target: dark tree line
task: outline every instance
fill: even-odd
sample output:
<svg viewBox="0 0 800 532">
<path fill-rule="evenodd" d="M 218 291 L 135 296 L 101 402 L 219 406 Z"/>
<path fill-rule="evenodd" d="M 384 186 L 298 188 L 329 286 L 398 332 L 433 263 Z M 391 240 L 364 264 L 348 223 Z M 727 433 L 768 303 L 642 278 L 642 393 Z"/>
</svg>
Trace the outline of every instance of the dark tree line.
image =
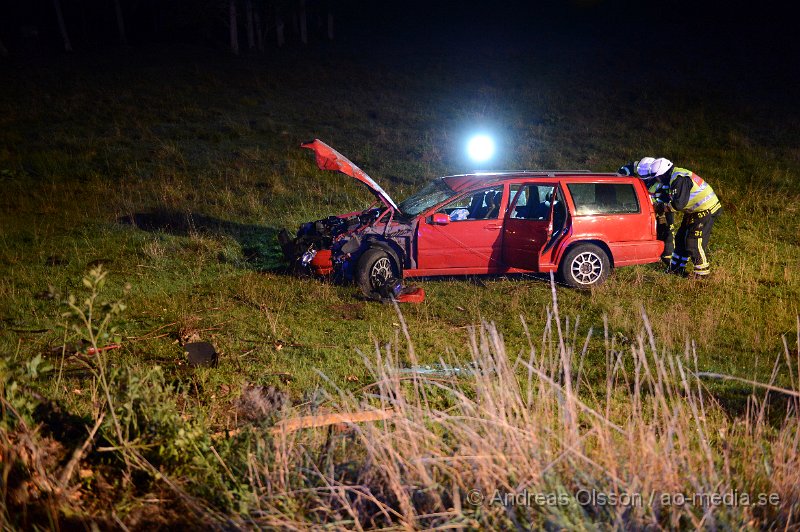
<svg viewBox="0 0 800 532">
<path fill-rule="evenodd" d="M 30 0 L 0 7 L 0 56 L 7 56 L 17 52 L 58 47 L 67 52 L 82 48 L 115 45 L 131 45 L 148 42 L 195 42 L 229 47 L 235 55 L 243 51 L 262 52 L 269 46 L 282 47 L 288 42 L 307 44 L 311 39 L 334 39 L 334 18 L 331 0 Z"/>
</svg>

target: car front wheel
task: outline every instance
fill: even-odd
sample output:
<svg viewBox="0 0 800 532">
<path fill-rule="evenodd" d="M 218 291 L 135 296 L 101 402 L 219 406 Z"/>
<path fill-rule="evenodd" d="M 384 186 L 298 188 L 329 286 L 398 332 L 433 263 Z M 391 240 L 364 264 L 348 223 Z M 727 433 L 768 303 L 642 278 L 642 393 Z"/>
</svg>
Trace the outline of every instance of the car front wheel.
<svg viewBox="0 0 800 532">
<path fill-rule="evenodd" d="M 569 250 L 563 258 L 559 266 L 559 274 L 560 280 L 569 286 L 574 288 L 587 289 L 602 284 L 608 276 L 610 271 L 610 262 L 608 256 L 604 250 L 593 244 L 580 244 Z"/>
<path fill-rule="evenodd" d="M 376 248 L 371 248 L 364 252 L 358 262 L 355 278 L 358 285 L 366 297 L 371 298 L 380 298 L 380 288 L 385 285 L 387 280 L 391 278 L 399 278 L 399 272 L 397 267 L 391 257 L 386 251 Z"/>
</svg>

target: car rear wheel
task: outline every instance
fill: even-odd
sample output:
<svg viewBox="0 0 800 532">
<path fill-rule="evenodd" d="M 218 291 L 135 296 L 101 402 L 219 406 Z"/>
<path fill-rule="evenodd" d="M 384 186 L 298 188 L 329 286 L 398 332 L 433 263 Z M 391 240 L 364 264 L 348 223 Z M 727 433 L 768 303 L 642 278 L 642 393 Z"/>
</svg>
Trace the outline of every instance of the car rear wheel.
<svg viewBox="0 0 800 532">
<path fill-rule="evenodd" d="M 380 288 L 385 285 L 386 281 L 391 278 L 398 278 L 400 274 L 397 267 L 392 258 L 386 251 L 376 248 L 371 248 L 364 252 L 358 262 L 355 278 L 357 283 L 364 295 L 370 298 L 380 298 Z"/>
<path fill-rule="evenodd" d="M 569 286 L 574 288 L 587 289 L 602 284 L 608 276 L 610 271 L 610 262 L 608 256 L 604 250 L 593 244 L 580 244 L 569 250 L 563 258 L 559 266 L 559 274 L 560 280 Z"/>
</svg>

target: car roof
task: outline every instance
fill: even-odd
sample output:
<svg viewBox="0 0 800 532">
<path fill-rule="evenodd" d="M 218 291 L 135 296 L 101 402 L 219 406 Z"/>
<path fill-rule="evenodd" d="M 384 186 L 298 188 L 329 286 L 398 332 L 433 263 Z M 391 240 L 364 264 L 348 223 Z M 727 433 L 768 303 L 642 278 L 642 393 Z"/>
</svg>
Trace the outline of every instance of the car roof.
<svg viewBox="0 0 800 532">
<path fill-rule="evenodd" d="M 517 179 L 536 178 L 568 178 L 591 179 L 603 178 L 607 179 L 636 180 L 640 178 L 633 176 L 626 176 L 615 173 L 594 172 L 587 170 L 526 170 L 524 171 L 503 171 L 481 172 L 447 176 L 441 177 L 451 189 L 455 191 L 468 190 L 483 183 L 487 184 Z"/>
</svg>

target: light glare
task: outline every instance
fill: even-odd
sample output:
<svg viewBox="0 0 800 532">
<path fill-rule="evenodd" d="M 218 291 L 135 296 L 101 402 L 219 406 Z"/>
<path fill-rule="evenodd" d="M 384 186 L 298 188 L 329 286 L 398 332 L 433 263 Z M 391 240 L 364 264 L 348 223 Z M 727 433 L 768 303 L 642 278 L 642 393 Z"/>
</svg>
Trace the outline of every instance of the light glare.
<svg viewBox="0 0 800 532">
<path fill-rule="evenodd" d="M 489 160 L 494 155 L 495 149 L 495 144 L 492 138 L 487 135 L 476 135 L 470 139 L 467 146 L 467 150 L 470 158 L 477 162 L 484 162 Z"/>
</svg>

